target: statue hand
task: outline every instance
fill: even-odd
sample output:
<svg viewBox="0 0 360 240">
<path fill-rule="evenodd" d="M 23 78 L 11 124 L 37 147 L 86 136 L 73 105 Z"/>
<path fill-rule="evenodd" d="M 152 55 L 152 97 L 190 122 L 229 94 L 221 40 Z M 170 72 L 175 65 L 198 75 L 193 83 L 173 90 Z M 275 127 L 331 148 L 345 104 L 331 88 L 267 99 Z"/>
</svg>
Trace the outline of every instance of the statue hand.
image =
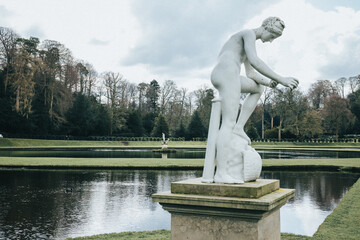
<svg viewBox="0 0 360 240">
<path fill-rule="evenodd" d="M 296 78 L 290 77 L 284 77 L 280 83 L 283 85 L 292 89 L 294 89 L 298 86 L 299 82 Z"/>
<path fill-rule="evenodd" d="M 273 80 L 271 80 L 269 86 L 271 88 L 276 88 L 276 87 L 278 84 L 279 83 Z"/>
</svg>

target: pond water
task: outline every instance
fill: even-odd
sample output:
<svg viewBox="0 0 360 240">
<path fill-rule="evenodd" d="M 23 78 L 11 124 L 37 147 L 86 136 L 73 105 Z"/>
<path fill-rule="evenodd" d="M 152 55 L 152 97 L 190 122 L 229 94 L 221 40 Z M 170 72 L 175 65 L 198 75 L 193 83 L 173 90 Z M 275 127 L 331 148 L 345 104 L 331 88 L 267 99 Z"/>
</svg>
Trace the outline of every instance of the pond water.
<svg viewBox="0 0 360 240">
<path fill-rule="evenodd" d="M 201 171 L 148 171 L 144 170 L 84 171 L 0 170 L 0 239 L 47 239 L 73 237 L 115 232 L 166 229 L 170 229 L 170 214 L 162 209 L 158 203 L 152 202 L 151 194 L 158 192 L 170 190 L 170 183 L 174 181 L 197 177 L 201 177 Z M 307 235 L 312 235 L 328 214 L 330 214 L 348 190 L 355 182 L 359 178 L 360 174 L 352 174 L 321 172 L 264 172 L 261 177 L 280 179 L 281 187 L 297 189 L 296 196 L 288 201 L 286 205 L 281 208 L 281 231 Z"/>
<path fill-rule="evenodd" d="M 15 157 L 63 157 L 110 158 L 165 158 L 163 157 L 172 158 L 205 158 L 205 149 L 179 149 L 174 153 L 163 154 L 158 152 L 155 152 L 151 149 L 78 149 L 70 150 L 66 149 L 42 150 L 33 150 L 0 150 L 0 156 Z M 261 155 L 262 159 L 285 159 L 316 158 L 360 158 L 360 151 L 329 151 L 313 150 L 279 149 L 272 150 L 258 149 L 258 153 Z"/>
</svg>

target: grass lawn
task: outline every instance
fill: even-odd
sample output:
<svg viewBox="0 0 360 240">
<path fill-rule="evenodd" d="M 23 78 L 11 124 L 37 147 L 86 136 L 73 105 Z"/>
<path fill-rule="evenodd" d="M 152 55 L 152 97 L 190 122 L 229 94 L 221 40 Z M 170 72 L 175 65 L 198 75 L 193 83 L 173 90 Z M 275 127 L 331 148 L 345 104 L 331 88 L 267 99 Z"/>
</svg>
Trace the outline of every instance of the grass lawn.
<svg viewBox="0 0 360 240">
<path fill-rule="evenodd" d="M 150 158 L 133 158 L 129 159 L 123 158 L 48 158 L 26 157 L 0 157 L 0 166 L 27 167 L 39 167 L 54 168 L 58 167 L 79 169 L 84 168 L 139 168 L 185 168 L 189 167 L 193 168 L 196 167 L 200 169 L 203 165 L 204 159 L 172 159 Z"/>
<path fill-rule="evenodd" d="M 103 240 L 145 240 L 143 239 L 150 240 L 170 240 L 170 235 L 171 235 L 169 230 L 159 230 L 155 231 L 151 231 L 131 232 L 116 233 L 97 235 L 87 237 L 67 238 L 67 240 Z M 281 239 L 284 240 L 300 240 L 311 239 L 311 237 L 304 236 L 284 233 L 281 233 Z"/>
<path fill-rule="evenodd" d="M 142 158 L 133 158 L 129 159 L 123 158 L 63 158 L 29 157 L 0 157 L 0 167 L 11 167 L 48 168 L 52 169 L 61 168 L 84 169 L 84 168 L 103 169 L 112 169 L 130 168 L 139 169 L 143 168 L 154 169 L 202 169 L 204 163 L 204 159 L 180 159 Z M 304 170 L 308 169 L 319 170 L 329 170 L 360 171 L 360 158 L 343 158 L 341 159 L 263 159 L 263 165 L 264 169 L 295 170 Z"/>
<path fill-rule="evenodd" d="M 170 238 L 170 231 L 166 230 L 157 230 L 155 231 L 148 231 L 132 232 L 114 233 L 97 235 L 85 237 L 69 238 L 66 239 L 79 240 L 141 240 L 139 239 L 146 240 L 169 240 Z"/>
</svg>

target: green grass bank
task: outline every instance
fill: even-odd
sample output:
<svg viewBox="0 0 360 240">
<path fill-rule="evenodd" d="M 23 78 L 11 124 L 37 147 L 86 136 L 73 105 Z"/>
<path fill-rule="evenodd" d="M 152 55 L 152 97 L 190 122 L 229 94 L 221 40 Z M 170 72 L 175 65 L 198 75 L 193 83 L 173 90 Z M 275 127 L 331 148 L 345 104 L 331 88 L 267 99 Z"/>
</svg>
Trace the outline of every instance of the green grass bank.
<svg viewBox="0 0 360 240">
<path fill-rule="evenodd" d="M 0 167 L 5 168 L 60 169 L 160 169 L 202 169 L 204 163 L 204 159 L 180 159 L 142 158 L 133 158 L 129 159 L 123 158 L 68 158 L 24 157 L 0 157 Z M 343 171 L 360 172 L 360 158 L 344 158 L 340 159 L 263 159 L 263 170 L 318 170 Z"/>
<path fill-rule="evenodd" d="M 67 238 L 67 240 L 146 240 L 170 240 L 171 236 L 171 234 L 169 230 L 158 230 L 154 231 L 130 232 L 116 233 L 97 235 L 87 237 Z M 304 236 L 285 233 L 281 233 L 281 239 L 286 240 L 296 240 L 311 239 L 311 237 Z"/>
</svg>

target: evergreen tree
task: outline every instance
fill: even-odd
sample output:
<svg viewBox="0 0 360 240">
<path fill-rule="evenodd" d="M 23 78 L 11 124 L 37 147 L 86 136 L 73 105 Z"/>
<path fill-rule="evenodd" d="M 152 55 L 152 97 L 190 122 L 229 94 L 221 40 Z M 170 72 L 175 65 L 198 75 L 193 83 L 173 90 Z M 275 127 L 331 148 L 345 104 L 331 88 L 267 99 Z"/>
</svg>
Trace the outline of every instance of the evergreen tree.
<svg viewBox="0 0 360 240">
<path fill-rule="evenodd" d="M 214 93 L 213 89 L 209 89 L 211 88 L 205 90 L 205 94 L 203 98 L 199 99 L 199 105 L 198 109 L 199 115 L 201 119 L 206 132 L 207 132 L 209 126 L 211 110 L 212 106 L 212 101 L 214 97 Z"/>
<path fill-rule="evenodd" d="M 149 88 L 148 86 L 146 94 L 147 102 L 147 107 L 149 112 L 153 112 L 156 113 L 159 111 L 159 107 L 158 102 L 160 91 L 160 86 L 156 80 L 152 80 L 150 83 Z"/>
<path fill-rule="evenodd" d="M 67 113 L 68 124 L 63 128 L 67 129 L 68 134 L 79 136 L 100 135 L 105 135 L 109 134 L 110 130 L 110 114 L 106 107 L 97 102 L 95 98 L 91 96 L 89 97 L 82 94 L 78 93 L 75 97 L 74 103 Z"/>
<path fill-rule="evenodd" d="M 187 138 L 188 140 L 192 140 L 194 138 L 201 137 L 205 137 L 206 132 L 201 120 L 200 116 L 198 111 L 196 110 L 193 114 L 189 125 L 187 131 Z"/>
<path fill-rule="evenodd" d="M 156 113 L 152 112 L 149 112 L 143 116 L 143 123 L 144 133 L 146 136 L 150 136 L 152 131 L 154 127 L 155 117 L 156 119 Z"/>
<path fill-rule="evenodd" d="M 143 124 L 142 123 L 141 116 L 138 111 L 130 111 L 127 117 L 127 121 L 126 124 L 129 132 L 133 134 L 133 136 L 139 137 L 143 136 L 144 132 Z"/>
<path fill-rule="evenodd" d="M 175 137 L 186 137 L 186 130 L 184 125 L 182 121 L 181 120 L 179 128 L 175 130 Z"/>
<path fill-rule="evenodd" d="M 257 130 L 255 126 L 252 121 L 249 121 L 246 125 L 246 132 L 248 136 L 251 140 L 254 140 L 259 138 L 259 135 Z"/>
<path fill-rule="evenodd" d="M 164 115 L 163 114 L 159 114 L 157 118 L 155 120 L 154 127 L 151 133 L 151 136 L 156 137 L 162 137 L 162 133 L 164 133 L 167 137 L 169 134 L 169 129 L 168 124 L 166 120 Z"/>
</svg>

